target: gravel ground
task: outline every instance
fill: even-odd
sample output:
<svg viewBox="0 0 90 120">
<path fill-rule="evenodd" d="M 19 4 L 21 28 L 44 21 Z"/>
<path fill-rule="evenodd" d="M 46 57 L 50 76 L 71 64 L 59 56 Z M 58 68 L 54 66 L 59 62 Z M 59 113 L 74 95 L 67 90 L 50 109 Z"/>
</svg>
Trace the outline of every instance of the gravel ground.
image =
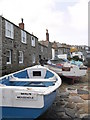
<svg viewBox="0 0 90 120">
<path fill-rule="evenodd" d="M 36 120 L 45 120 L 43 119 L 48 120 L 46 119 L 52 120 L 50 119 L 57 120 L 63 120 L 61 119 L 69 120 L 67 119 L 76 120 L 90 120 L 90 106 L 89 108 L 90 102 L 90 85 L 89 87 L 90 81 L 90 68 L 88 68 L 87 75 L 83 77 L 76 81 L 75 82 L 73 85 L 69 84 L 69 79 L 65 79 L 62 83 L 62 84 L 58 90 L 56 99 L 51 107 L 39 118 Z"/>
</svg>

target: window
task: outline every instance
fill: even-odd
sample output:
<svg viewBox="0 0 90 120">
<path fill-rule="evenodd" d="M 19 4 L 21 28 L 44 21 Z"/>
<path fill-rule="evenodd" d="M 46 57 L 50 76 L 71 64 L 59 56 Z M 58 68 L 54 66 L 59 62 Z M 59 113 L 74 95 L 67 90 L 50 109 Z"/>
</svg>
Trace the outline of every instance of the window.
<svg viewBox="0 0 90 120">
<path fill-rule="evenodd" d="M 66 49 L 64 47 L 64 53 L 66 53 Z"/>
<path fill-rule="evenodd" d="M 31 44 L 34 48 L 35 46 L 35 39 L 32 35 L 31 37 Z"/>
<path fill-rule="evenodd" d="M 23 63 L 23 52 L 21 51 L 19 51 L 19 63 Z"/>
<path fill-rule="evenodd" d="M 32 56 L 32 63 L 35 63 L 35 52 Z"/>
<path fill-rule="evenodd" d="M 43 46 L 41 46 L 41 52 L 43 52 Z"/>
<path fill-rule="evenodd" d="M 13 39 L 14 38 L 14 34 L 13 25 L 10 23 L 6 21 L 5 22 L 5 36 L 10 38 Z"/>
<path fill-rule="evenodd" d="M 21 31 L 21 42 L 26 44 L 26 32 L 22 30 Z"/>
<path fill-rule="evenodd" d="M 11 64 L 11 50 L 9 50 L 6 52 L 7 60 L 7 64 Z"/>
</svg>

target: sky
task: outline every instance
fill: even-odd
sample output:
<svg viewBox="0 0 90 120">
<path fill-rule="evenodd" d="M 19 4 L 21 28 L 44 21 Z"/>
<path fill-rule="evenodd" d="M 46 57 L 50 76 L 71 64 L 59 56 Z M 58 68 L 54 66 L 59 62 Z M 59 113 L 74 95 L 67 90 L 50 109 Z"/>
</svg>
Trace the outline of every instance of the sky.
<svg viewBox="0 0 90 120">
<path fill-rule="evenodd" d="M 21 18 L 23 18 L 24 19 L 25 29 L 27 31 L 32 34 L 33 33 L 37 38 L 38 36 L 38 40 L 46 40 L 46 29 L 48 29 L 49 35 L 49 39 L 51 42 L 55 41 L 72 45 L 88 45 L 88 1 L 90 0 L 0 0 L 0 15 L 1 15 L 10 21 L 17 25 L 21 22 Z"/>
</svg>

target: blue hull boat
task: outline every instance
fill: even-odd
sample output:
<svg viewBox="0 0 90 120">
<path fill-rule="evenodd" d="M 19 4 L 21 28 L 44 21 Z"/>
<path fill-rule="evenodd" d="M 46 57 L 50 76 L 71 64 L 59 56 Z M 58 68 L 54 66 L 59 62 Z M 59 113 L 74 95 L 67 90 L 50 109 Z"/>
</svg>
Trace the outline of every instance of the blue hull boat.
<svg viewBox="0 0 90 120">
<path fill-rule="evenodd" d="M 36 66 L 24 69 L 24 70 L 19 71 L 15 73 L 10 74 L 0 78 L 0 108 L 2 120 L 5 118 L 8 119 L 10 118 L 10 120 L 15 118 L 20 119 L 27 119 L 27 118 L 31 120 L 31 119 L 35 119 L 39 117 L 41 115 L 51 106 L 54 101 L 56 97 L 56 92 L 59 87 L 61 84 L 61 80 L 59 76 L 54 72 L 45 67 L 40 66 L 36 65 Z"/>
</svg>

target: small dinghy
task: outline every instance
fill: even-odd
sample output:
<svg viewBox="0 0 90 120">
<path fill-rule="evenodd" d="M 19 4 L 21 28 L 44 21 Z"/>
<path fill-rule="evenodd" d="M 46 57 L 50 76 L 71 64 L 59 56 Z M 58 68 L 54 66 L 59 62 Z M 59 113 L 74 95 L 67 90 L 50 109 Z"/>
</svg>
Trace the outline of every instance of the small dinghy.
<svg viewBox="0 0 90 120">
<path fill-rule="evenodd" d="M 20 71 L 10 74 L 0 78 L 0 108 L 2 112 L 2 119 L 5 118 L 24 118 L 35 119 L 39 117 L 41 115 L 51 106 L 54 101 L 56 97 L 56 91 L 59 87 L 61 84 L 61 80 L 59 76 L 54 72 L 45 67 L 39 65 L 35 65 L 37 66 L 30 67 Z"/>
<path fill-rule="evenodd" d="M 82 64 L 78 66 L 78 65 L 71 64 L 70 62 L 63 59 L 56 58 L 58 59 L 52 59 L 47 62 L 47 65 L 45 65 L 46 67 L 52 70 L 62 77 L 65 77 L 73 79 L 72 80 L 72 85 L 74 82 L 74 80 L 86 75 L 87 71 L 87 67 L 83 65 Z"/>
</svg>

